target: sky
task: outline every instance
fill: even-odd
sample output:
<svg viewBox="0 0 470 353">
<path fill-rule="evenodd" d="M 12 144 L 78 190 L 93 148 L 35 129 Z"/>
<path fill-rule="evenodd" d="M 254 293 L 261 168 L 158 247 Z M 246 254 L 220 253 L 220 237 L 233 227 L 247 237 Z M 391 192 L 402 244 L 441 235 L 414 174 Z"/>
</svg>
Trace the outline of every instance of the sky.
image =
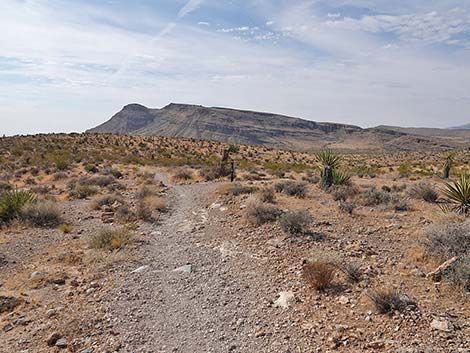
<svg viewBox="0 0 470 353">
<path fill-rule="evenodd" d="M 128 103 L 139 103 L 152 108 L 160 108 L 171 102 L 238 108 L 279 113 L 311 120 L 340 122 L 367 127 L 381 125 L 447 127 L 470 123 L 470 0 L 143 0 L 0 0 L 0 135 L 26 134 L 44 132 L 80 132 L 104 122 Z"/>
</svg>

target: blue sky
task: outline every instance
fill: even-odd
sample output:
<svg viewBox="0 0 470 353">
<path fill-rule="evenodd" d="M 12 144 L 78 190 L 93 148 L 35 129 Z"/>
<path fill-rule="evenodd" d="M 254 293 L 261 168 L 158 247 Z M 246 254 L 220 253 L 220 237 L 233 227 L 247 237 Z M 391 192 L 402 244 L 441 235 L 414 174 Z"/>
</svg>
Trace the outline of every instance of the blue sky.
<svg viewBox="0 0 470 353">
<path fill-rule="evenodd" d="M 336 121 L 368 127 L 383 124 L 409 126 L 430 126 L 447 127 L 470 122 L 470 2 L 461 0 L 378 0 L 141 0 L 128 1 L 120 0 L 3 0 L 0 9 L 0 134 L 82 131 L 106 120 L 125 104 L 136 102 L 152 107 L 161 107 L 171 102 L 188 103 L 275 112 L 320 121 Z"/>
</svg>

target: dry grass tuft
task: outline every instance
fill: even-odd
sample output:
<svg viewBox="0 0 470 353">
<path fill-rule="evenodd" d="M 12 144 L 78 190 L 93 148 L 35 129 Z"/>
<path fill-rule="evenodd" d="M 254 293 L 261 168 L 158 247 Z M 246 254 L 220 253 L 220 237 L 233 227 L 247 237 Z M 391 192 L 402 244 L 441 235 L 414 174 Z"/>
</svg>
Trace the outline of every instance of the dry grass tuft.
<svg viewBox="0 0 470 353">
<path fill-rule="evenodd" d="M 96 249 L 115 250 L 120 249 L 130 244 L 132 240 L 132 235 L 128 228 L 122 227 L 124 228 L 116 229 L 106 228 L 102 229 L 90 237 L 89 242 L 90 248 Z"/>
<path fill-rule="evenodd" d="M 330 287 L 333 281 L 336 272 L 335 267 L 331 264 L 327 262 L 321 261 L 316 261 L 305 264 L 303 267 L 302 274 L 304 279 L 309 287 L 318 291 L 323 291 Z"/>
</svg>

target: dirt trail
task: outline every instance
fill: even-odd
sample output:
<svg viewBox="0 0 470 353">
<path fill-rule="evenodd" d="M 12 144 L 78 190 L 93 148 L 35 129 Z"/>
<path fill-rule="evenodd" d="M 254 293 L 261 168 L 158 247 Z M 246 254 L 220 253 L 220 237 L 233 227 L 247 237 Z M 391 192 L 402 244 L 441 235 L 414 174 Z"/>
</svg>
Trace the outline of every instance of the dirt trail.
<svg viewBox="0 0 470 353">
<path fill-rule="evenodd" d="M 222 226 L 224 215 L 218 204 L 208 208 L 208 197 L 215 189 L 217 185 L 210 183 L 187 185 L 176 185 L 169 187 L 168 196 L 171 211 L 159 225 L 152 226 L 149 244 L 144 247 L 142 267 L 128 274 L 120 285 L 110 306 L 113 325 L 120 335 L 122 346 L 120 351 L 130 352 L 285 352 L 285 338 L 280 337 L 280 343 L 261 339 L 265 334 L 262 328 L 271 325 L 265 321 L 267 310 L 274 310 L 266 305 L 276 294 L 271 290 L 273 281 L 263 269 L 267 261 L 243 250 L 229 236 L 229 231 Z M 189 264 L 191 265 L 191 273 L 174 270 Z"/>
</svg>

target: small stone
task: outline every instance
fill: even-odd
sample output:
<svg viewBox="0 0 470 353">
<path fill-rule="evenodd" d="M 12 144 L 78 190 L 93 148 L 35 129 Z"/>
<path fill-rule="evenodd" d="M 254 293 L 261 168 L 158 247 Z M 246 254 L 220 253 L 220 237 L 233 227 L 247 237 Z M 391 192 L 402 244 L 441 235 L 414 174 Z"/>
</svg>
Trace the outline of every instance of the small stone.
<svg viewBox="0 0 470 353">
<path fill-rule="evenodd" d="M 148 268 L 150 267 L 147 265 L 143 265 L 145 266 L 142 266 L 130 272 L 133 273 L 139 273 L 143 272 Z"/>
<path fill-rule="evenodd" d="M 66 338 L 61 338 L 56 341 L 55 346 L 61 348 L 59 349 L 63 349 L 67 347 L 68 343 Z"/>
<path fill-rule="evenodd" d="M 177 268 L 173 270 L 174 272 L 191 273 L 192 273 L 192 265 L 190 264 L 188 264 Z"/>
<path fill-rule="evenodd" d="M 436 319 L 435 319 L 431 322 L 430 327 L 433 329 L 446 332 L 450 332 L 453 331 L 453 325 L 446 320 L 440 321 Z"/>
<path fill-rule="evenodd" d="M 55 309 L 50 309 L 46 312 L 46 316 L 49 318 L 53 317 L 57 315 L 57 310 Z"/>
<path fill-rule="evenodd" d="M 59 333 L 55 332 L 53 333 L 52 333 L 46 341 L 48 346 L 54 346 L 58 340 L 62 337 Z"/>
<path fill-rule="evenodd" d="M 290 305 L 290 304 L 294 299 L 295 298 L 293 292 L 291 291 L 287 291 L 289 292 L 281 292 L 279 293 L 279 297 L 274 303 L 274 307 L 281 307 L 279 308 L 287 309 Z"/>
<path fill-rule="evenodd" d="M 338 299 L 338 301 L 339 303 L 344 305 L 349 303 L 349 298 L 347 298 L 347 297 L 343 295 L 344 296 L 340 296 Z"/>
</svg>

